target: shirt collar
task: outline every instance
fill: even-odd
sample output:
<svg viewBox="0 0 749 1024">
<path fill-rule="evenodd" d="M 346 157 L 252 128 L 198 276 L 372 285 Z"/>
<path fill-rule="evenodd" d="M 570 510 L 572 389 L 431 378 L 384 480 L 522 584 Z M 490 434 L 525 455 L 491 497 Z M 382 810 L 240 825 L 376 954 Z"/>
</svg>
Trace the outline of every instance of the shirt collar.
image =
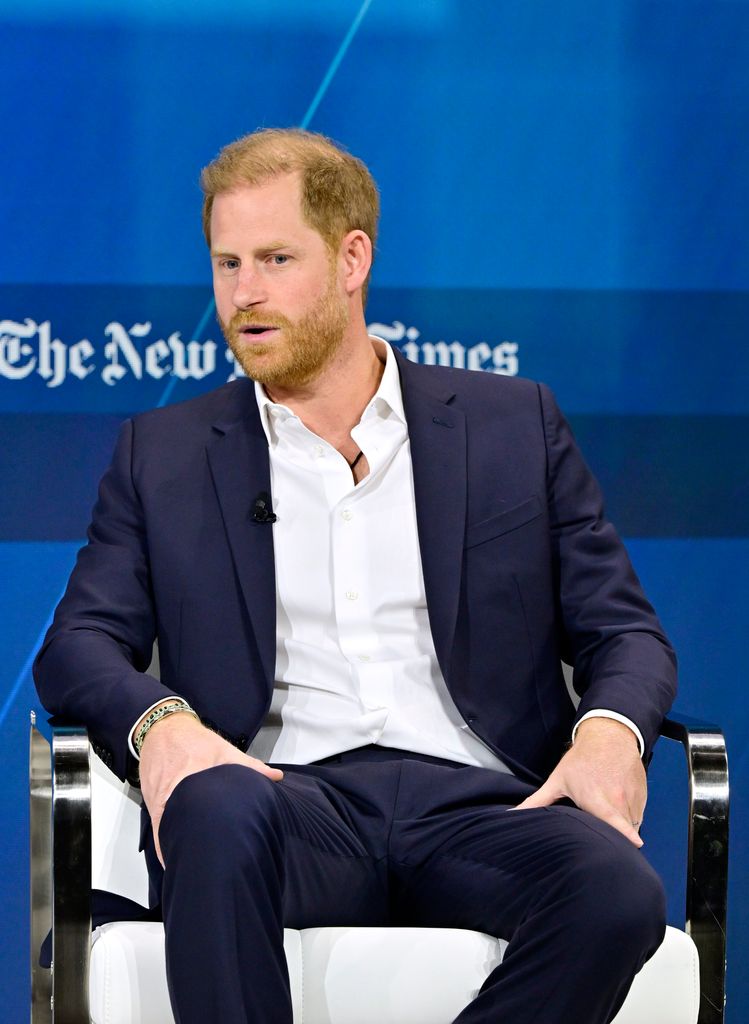
<svg viewBox="0 0 749 1024">
<path fill-rule="evenodd" d="M 396 360 L 391 345 L 376 337 L 369 336 L 378 358 L 385 358 L 385 367 L 377 390 L 365 409 L 361 418 L 362 422 L 374 415 L 386 417 L 390 411 L 405 424 L 406 422 L 399 374 Z M 255 395 L 263 428 L 270 448 L 278 443 L 277 428 L 285 421 L 298 418 L 294 412 L 286 406 L 270 399 L 261 383 L 255 380 Z"/>
</svg>

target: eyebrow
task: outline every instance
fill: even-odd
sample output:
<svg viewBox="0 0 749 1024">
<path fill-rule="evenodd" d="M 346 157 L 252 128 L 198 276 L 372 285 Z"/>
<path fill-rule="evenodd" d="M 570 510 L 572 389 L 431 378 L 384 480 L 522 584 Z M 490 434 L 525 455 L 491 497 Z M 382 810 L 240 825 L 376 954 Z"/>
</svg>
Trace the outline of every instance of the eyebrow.
<svg viewBox="0 0 749 1024">
<path fill-rule="evenodd" d="M 282 240 L 278 241 L 274 241 L 257 249 L 256 252 L 263 253 L 267 253 L 282 249 L 288 249 L 295 248 L 291 243 Z"/>
<path fill-rule="evenodd" d="M 278 240 L 269 243 L 259 247 L 254 250 L 255 255 L 261 255 L 268 254 L 283 249 L 298 249 L 298 247 L 286 241 Z M 211 249 L 211 257 L 232 257 L 236 258 L 236 253 L 227 250 Z"/>
</svg>

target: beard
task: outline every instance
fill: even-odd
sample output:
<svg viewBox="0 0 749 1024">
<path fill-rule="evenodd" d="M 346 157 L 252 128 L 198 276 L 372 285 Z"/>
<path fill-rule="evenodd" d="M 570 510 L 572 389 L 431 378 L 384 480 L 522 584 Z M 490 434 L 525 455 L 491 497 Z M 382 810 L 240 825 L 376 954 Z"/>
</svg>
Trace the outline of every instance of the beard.
<svg viewBox="0 0 749 1024">
<path fill-rule="evenodd" d="M 303 387 L 319 376 L 340 348 L 349 320 L 347 307 L 336 291 L 335 280 L 332 275 L 326 292 L 305 315 L 295 322 L 272 310 L 265 310 L 261 312 L 238 310 L 228 323 L 219 318 L 219 323 L 228 345 L 247 376 L 264 385 L 286 388 Z M 253 325 L 271 325 L 277 328 L 277 333 L 269 343 L 248 341 L 241 332 L 242 328 Z"/>
</svg>

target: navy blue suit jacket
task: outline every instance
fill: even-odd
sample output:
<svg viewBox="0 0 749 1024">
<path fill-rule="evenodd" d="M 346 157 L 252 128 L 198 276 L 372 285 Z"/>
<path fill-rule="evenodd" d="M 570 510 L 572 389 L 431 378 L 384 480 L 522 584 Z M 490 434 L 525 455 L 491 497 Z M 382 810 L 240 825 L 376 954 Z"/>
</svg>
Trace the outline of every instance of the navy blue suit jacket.
<svg viewBox="0 0 749 1024">
<path fill-rule="evenodd" d="M 412 454 L 418 528 L 430 623 L 440 667 L 456 705 L 470 726 L 522 779 L 541 782 L 559 759 L 575 719 L 594 707 L 615 710 L 637 723 L 650 749 L 675 690 L 675 658 L 612 525 L 604 518 L 599 490 L 547 388 L 523 379 L 409 363 L 397 354 Z M 243 748 L 257 731 L 270 702 L 275 656 L 275 583 L 272 527 L 252 522 L 251 511 L 257 493 L 270 490 L 269 455 L 250 380 L 238 380 L 198 399 L 141 415 L 123 425 L 112 463 L 101 484 L 88 537 L 35 666 L 40 699 L 50 712 L 87 724 L 98 751 L 121 778 L 136 775 L 127 740 L 130 728 L 148 706 L 174 692 L 185 697 L 206 722 Z M 575 712 L 563 680 L 559 659 L 574 665 L 575 687 L 583 699 Z M 159 642 L 161 682 L 144 674 L 156 636 Z"/>
</svg>

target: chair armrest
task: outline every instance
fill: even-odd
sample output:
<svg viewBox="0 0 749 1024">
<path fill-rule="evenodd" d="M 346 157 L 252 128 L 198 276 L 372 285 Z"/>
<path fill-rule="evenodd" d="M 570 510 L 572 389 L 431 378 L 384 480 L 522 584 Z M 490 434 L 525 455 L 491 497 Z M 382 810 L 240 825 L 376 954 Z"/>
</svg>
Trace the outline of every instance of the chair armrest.
<svg viewBox="0 0 749 1024">
<path fill-rule="evenodd" d="M 52 994 L 51 973 L 39 964 L 41 946 L 51 929 L 52 904 L 51 845 L 52 769 L 49 743 L 36 728 L 36 715 L 32 710 L 29 752 L 29 821 L 30 843 L 30 956 L 31 978 L 31 1024 L 51 1024 L 52 1018 L 51 1004 Z"/>
<path fill-rule="evenodd" d="M 686 930 L 692 937 L 699 952 L 701 997 L 699 1024 L 723 1024 L 725 1009 L 726 934 L 729 820 L 729 785 L 726 747 L 722 730 L 716 725 L 686 716 L 671 714 L 662 724 L 661 735 L 682 744 L 686 754 L 689 783 L 688 844 L 686 898 Z"/>
<path fill-rule="evenodd" d="M 78 726 L 59 726 L 52 729 L 51 765 L 48 744 L 34 726 L 32 718 L 31 758 L 32 908 L 32 964 L 38 955 L 39 946 L 33 947 L 42 934 L 43 922 L 51 918 L 52 944 L 51 1017 L 40 1001 L 34 1024 L 89 1024 L 88 980 L 91 931 L 90 893 L 91 889 L 91 814 L 90 747 L 86 729 Z M 51 844 L 51 909 L 45 913 L 43 906 L 45 890 L 49 907 L 49 875 L 45 886 L 44 869 L 39 856 L 49 855 Z M 44 829 L 49 830 L 49 807 L 51 801 L 52 841 L 42 839 Z M 47 767 L 42 767 L 45 754 Z M 47 814 L 44 822 L 45 800 Z M 32 986 L 35 979 L 32 967 Z"/>
</svg>

